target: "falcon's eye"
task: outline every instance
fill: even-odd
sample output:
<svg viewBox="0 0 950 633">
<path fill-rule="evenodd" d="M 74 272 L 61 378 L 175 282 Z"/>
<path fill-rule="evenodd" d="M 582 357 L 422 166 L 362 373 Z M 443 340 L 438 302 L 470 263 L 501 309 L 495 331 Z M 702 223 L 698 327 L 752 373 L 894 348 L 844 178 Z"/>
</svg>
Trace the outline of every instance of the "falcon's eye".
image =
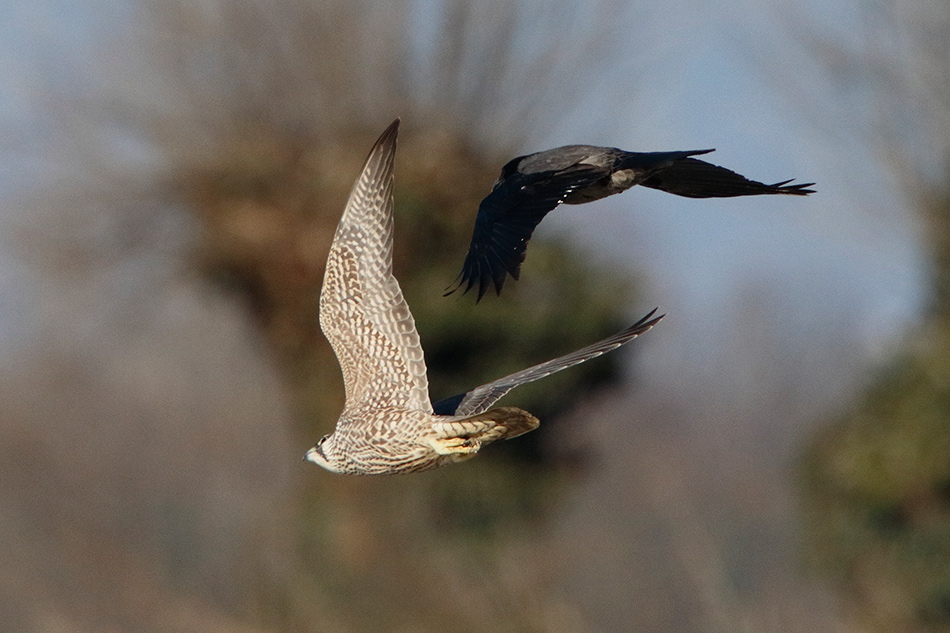
<svg viewBox="0 0 950 633">
<path fill-rule="evenodd" d="M 325 435 L 319 440 L 318 445 L 321 445 L 328 439 L 329 435 Z"/>
</svg>

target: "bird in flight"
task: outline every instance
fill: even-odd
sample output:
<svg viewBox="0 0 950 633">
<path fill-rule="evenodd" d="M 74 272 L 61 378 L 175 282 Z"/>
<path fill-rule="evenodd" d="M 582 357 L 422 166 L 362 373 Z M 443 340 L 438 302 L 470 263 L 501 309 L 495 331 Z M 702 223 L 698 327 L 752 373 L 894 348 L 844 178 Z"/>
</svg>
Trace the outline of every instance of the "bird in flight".
<svg viewBox="0 0 950 633">
<path fill-rule="evenodd" d="M 492 190 L 480 204 L 468 253 L 456 282 L 445 292 L 446 296 L 463 287 L 463 294 L 477 286 L 477 301 L 481 300 L 491 285 L 499 295 L 508 275 L 518 280 L 530 237 L 545 215 L 561 204 L 581 204 L 623 192 L 636 184 L 690 198 L 730 197 L 768 194 L 807 195 L 815 192 L 809 188 L 815 183 L 793 184 L 791 180 L 767 184 L 752 180 L 730 170 L 692 157 L 709 153 L 714 149 L 664 152 L 628 152 L 615 148 L 584 145 L 569 145 L 515 158 L 505 165 Z"/>
<path fill-rule="evenodd" d="M 630 327 L 589 346 L 433 404 L 428 395 L 427 372 L 423 352 L 413 318 L 392 271 L 393 217 L 393 165 L 399 119 L 384 131 L 370 153 L 353 188 L 331 244 L 320 300 L 320 324 L 342 368 L 346 402 L 334 430 L 306 453 L 305 458 L 335 473 L 377 475 L 422 471 L 470 458 L 494 440 L 512 438 L 537 428 L 539 421 L 532 414 L 514 407 L 490 407 L 512 389 L 614 350 L 647 331 L 663 317 L 654 317 L 655 310 Z"/>
</svg>

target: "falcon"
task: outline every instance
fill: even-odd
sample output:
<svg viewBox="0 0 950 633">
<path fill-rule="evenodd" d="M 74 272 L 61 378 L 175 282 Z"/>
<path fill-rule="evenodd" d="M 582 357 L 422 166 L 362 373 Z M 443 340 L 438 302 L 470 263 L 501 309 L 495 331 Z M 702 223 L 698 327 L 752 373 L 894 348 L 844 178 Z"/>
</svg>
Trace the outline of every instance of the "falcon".
<svg viewBox="0 0 950 633">
<path fill-rule="evenodd" d="M 446 296 L 464 286 L 463 294 L 477 286 L 477 303 L 492 285 L 499 296 L 508 275 L 518 280 L 530 237 L 545 215 L 561 204 L 582 204 L 620 193 L 636 185 L 643 186 L 690 198 L 732 197 L 754 195 L 781 194 L 803 196 L 814 192 L 813 183 L 793 184 L 791 180 L 767 184 L 752 180 L 730 170 L 692 157 L 710 153 L 714 149 L 662 152 L 628 152 L 616 148 L 585 145 L 569 145 L 514 158 L 504 166 L 490 193 L 480 202 L 469 250 L 456 283 L 444 292 Z"/>
<path fill-rule="evenodd" d="M 346 402 L 334 430 L 307 452 L 304 458 L 338 474 L 379 475 L 423 471 L 473 457 L 481 448 L 493 441 L 512 438 L 538 428 L 538 418 L 516 407 L 491 407 L 503 396 L 516 387 L 596 357 L 628 343 L 654 326 L 663 316 L 654 317 L 655 310 L 630 327 L 585 348 L 529 368 L 436 403 L 430 403 L 425 360 L 414 320 L 392 271 L 393 221 L 393 167 L 399 119 L 391 124 L 374 145 L 351 192 L 331 245 L 320 300 L 320 325 L 334 351 L 343 375 Z"/>
</svg>

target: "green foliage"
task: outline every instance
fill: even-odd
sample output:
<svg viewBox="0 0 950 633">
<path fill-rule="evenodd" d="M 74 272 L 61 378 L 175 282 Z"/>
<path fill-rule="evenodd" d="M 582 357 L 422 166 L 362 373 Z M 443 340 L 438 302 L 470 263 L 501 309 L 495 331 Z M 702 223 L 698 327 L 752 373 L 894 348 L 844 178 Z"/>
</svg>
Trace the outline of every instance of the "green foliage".
<svg viewBox="0 0 950 633">
<path fill-rule="evenodd" d="M 934 276 L 937 289 L 927 323 L 869 387 L 861 404 L 816 438 L 806 456 L 804 472 L 806 527 L 815 564 L 851 598 L 856 613 L 875 631 L 925 631 L 950 630 L 950 311 L 942 285 L 949 277 L 950 243 L 942 233 L 936 243 L 938 272 Z M 950 216 L 950 203 L 937 210 L 944 220 Z"/>
</svg>

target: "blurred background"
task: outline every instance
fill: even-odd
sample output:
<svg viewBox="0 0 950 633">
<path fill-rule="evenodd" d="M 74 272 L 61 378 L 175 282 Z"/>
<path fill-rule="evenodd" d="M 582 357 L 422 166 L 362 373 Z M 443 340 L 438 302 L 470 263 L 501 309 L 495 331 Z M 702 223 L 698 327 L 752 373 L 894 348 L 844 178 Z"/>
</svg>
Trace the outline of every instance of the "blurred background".
<svg viewBox="0 0 950 633">
<path fill-rule="evenodd" d="M 48 0 L 0 5 L 0 561 L 0 630 L 14 632 L 488 632 L 950 631 L 950 226 L 950 6 L 938 0 L 707 2 L 380 0 L 136 0 L 126 3 Z M 339 369 L 317 325 L 317 303 L 327 247 L 350 187 L 375 137 L 398 115 L 403 120 L 396 163 L 395 267 L 426 347 L 433 400 L 597 340 L 658 306 L 669 315 L 660 326 L 622 351 L 515 391 L 503 401 L 539 415 L 543 428 L 458 466 L 416 476 L 372 479 L 335 476 L 299 459 L 334 424 L 343 402 Z M 503 298 L 441 297 L 460 268 L 478 204 L 510 157 L 569 143 L 591 143 L 639 151 L 718 148 L 709 160 L 766 183 L 793 178 L 818 182 L 814 196 L 689 200 L 645 189 L 553 212 L 535 234 L 520 283 L 510 283 Z"/>
</svg>

